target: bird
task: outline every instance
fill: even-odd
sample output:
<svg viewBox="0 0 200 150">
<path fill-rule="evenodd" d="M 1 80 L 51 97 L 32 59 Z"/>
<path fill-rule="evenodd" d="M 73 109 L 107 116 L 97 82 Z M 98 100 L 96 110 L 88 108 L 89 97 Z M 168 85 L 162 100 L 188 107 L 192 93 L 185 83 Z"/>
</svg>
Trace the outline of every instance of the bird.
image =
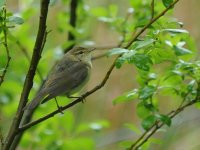
<svg viewBox="0 0 200 150">
<path fill-rule="evenodd" d="M 41 104 L 46 102 L 57 97 L 58 96 L 65 95 L 68 97 L 82 89 L 87 82 L 91 73 L 92 64 L 91 61 L 91 53 L 95 48 L 74 47 L 65 54 L 62 59 L 58 61 L 58 63 L 54 66 L 42 87 L 35 97 L 34 97 L 32 101 L 25 106 L 25 109 L 30 110 L 35 109 L 41 102 Z"/>
</svg>

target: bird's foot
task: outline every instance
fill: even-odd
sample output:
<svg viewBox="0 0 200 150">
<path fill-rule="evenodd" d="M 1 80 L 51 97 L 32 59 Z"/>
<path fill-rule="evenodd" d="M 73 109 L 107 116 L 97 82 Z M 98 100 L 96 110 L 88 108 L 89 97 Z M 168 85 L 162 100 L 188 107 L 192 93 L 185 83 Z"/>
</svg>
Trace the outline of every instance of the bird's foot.
<svg viewBox="0 0 200 150">
<path fill-rule="evenodd" d="M 59 106 L 58 109 L 61 114 L 64 114 L 63 110 L 62 112 L 62 107 Z"/>
<path fill-rule="evenodd" d="M 60 106 L 59 105 L 56 98 L 55 97 L 55 101 L 58 109 L 61 114 L 64 114 L 62 110 L 62 107 Z"/>
</svg>

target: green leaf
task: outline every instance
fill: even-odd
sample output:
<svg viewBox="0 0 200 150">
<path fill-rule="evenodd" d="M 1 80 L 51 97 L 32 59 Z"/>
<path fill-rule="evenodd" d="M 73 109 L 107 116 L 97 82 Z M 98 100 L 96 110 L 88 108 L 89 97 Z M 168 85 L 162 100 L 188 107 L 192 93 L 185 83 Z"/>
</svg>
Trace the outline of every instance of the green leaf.
<svg viewBox="0 0 200 150">
<path fill-rule="evenodd" d="M 157 77 L 158 76 L 154 73 L 150 73 L 149 75 L 148 73 L 148 80 L 155 80 Z"/>
<path fill-rule="evenodd" d="M 128 59 L 128 63 L 131 63 L 129 64 L 133 63 L 137 66 L 136 67 L 140 69 L 145 71 L 149 71 L 150 70 L 150 66 L 152 63 L 151 58 L 150 60 L 150 56 L 143 54 L 136 54 L 134 55 Z"/>
<path fill-rule="evenodd" d="M 120 53 L 123 51 L 124 53 L 121 57 L 116 60 L 115 65 L 118 68 L 120 68 L 124 62 L 128 61 L 128 63 L 134 63 L 135 61 L 135 65 L 139 68 L 142 68 L 143 70 L 147 70 L 149 69 L 149 65 L 148 67 L 149 64 L 147 64 L 149 61 L 150 60 L 146 57 L 145 56 L 147 55 L 143 54 L 137 54 L 136 56 L 136 52 L 138 51 L 133 50 L 129 50 L 126 52 L 124 50 L 119 50 L 119 54 Z"/>
<path fill-rule="evenodd" d="M 147 83 L 153 80 L 156 80 L 157 79 L 157 75 L 156 74 L 151 72 L 152 73 L 142 70 L 138 70 L 138 75 L 137 80 L 138 82 L 141 86 L 142 87 L 146 86 Z"/>
<path fill-rule="evenodd" d="M 109 52 L 108 50 L 107 56 L 109 56 L 121 54 L 125 53 L 129 51 L 128 49 L 120 48 L 115 48 L 111 49 Z"/>
<path fill-rule="evenodd" d="M 170 6 L 173 1 L 174 0 L 162 0 L 163 4 L 166 8 Z"/>
<path fill-rule="evenodd" d="M 24 20 L 21 18 L 16 16 L 12 16 L 8 18 L 7 17 L 7 22 L 16 24 L 20 25 L 24 23 Z"/>
<path fill-rule="evenodd" d="M 144 100 L 149 98 L 153 96 L 154 92 L 156 91 L 156 87 L 148 85 L 146 86 L 139 91 L 139 98 Z"/>
<path fill-rule="evenodd" d="M 184 73 L 178 70 L 172 70 L 172 73 L 181 77 L 182 77 L 183 80 L 184 78 Z"/>
<path fill-rule="evenodd" d="M 171 126 L 171 118 L 166 115 L 158 114 L 156 114 L 156 117 L 162 122 L 168 126 Z"/>
<path fill-rule="evenodd" d="M 138 117 L 143 118 L 145 118 L 151 114 L 151 111 L 144 106 L 144 102 L 141 102 L 137 105 L 136 110 Z"/>
<path fill-rule="evenodd" d="M 177 57 L 174 52 L 170 49 L 158 48 L 156 48 L 150 52 L 151 57 L 152 61 L 156 64 L 159 64 L 163 62 L 168 61 L 172 62 L 176 60 Z"/>
<path fill-rule="evenodd" d="M 142 127 L 146 130 L 150 129 L 155 123 L 157 120 L 156 116 L 152 115 L 151 115 L 147 117 L 142 121 Z"/>
<path fill-rule="evenodd" d="M 121 68 L 122 64 L 126 61 L 126 59 L 122 57 L 121 57 L 117 59 L 115 63 L 115 65 L 117 69 Z"/>
<path fill-rule="evenodd" d="M 188 33 L 186 34 L 190 33 L 186 30 L 182 29 L 164 29 L 160 31 L 165 31 L 176 34 L 181 33 Z"/>
<path fill-rule="evenodd" d="M 192 82 L 191 80 L 187 86 L 187 90 L 190 92 L 192 92 L 194 89 L 196 83 L 195 80 L 192 80 Z"/>
<path fill-rule="evenodd" d="M 143 41 L 136 41 L 133 47 L 133 49 L 137 50 L 145 47 L 155 42 L 155 40 L 153 39 L 147 39 Z"/>
<path fill-rule="evenodd" d="M 114 105 L 117 104 L 124 102 L 132 101 L 133 100 L 137 98 L 138 96 L 138 89 L 134 89 L 133 91 L 128 91 L 130 92 L 125 93 L 122 95 L 114 99 L 113 102 Z"/>
<path fill-rule="evenodd" d="M 176 55 L 179 56 L 190 54 L 191 54 L 193 53 L 189 50 L 180 46 L 173 46 L 173 48 L 175 52 Z"/>
</svg>

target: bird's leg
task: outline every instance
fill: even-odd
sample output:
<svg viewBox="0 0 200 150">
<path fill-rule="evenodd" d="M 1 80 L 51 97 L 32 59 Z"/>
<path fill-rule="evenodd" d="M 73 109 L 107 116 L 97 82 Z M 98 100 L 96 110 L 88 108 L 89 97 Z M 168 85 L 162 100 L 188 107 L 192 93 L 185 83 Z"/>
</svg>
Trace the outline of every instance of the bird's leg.
<svg viewBox="0 0 200 150">
<path fill-rule="evenodd" d="M 57 107 L 61 114 L 64 114 L 62 110 L 61 109 L 61 108 L 58 103 L 56 98 L 55 96 L 55 100 Z"/>
</svg>

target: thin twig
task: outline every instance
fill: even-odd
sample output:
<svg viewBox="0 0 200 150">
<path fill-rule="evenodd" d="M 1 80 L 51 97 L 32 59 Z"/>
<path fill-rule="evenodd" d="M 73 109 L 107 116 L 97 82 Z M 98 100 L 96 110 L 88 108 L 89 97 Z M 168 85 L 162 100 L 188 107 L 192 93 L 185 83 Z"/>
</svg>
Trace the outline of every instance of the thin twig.
<svg viewBox="0 0 200 150">
<path fill-rule="evenodd" d="M 47 36 L 51 31 L 50 29 L 49 31 L 45 31 L 42 43 L 41 48 L 41 49 L 40 56 L 42 52 L 42 51 L 44 48 L 46 42 Z"/>
<path fill-rule="evenodd" d="M 138 150 L 141 146 L 142 145 L 153 135 L 156 131 L 164 125 L 163 123 L 160 125 L 155 125 L 153 131 L 149 133 L 147 137 L 137 146 L 136 145 L 135 150 Z M 130 150 L 131 150 L 134 148 L 130 148 Z"/>
<path fill-rule="evenodd" d="M 71 0 L 70 5 L 70 17 L 69 24 L 74 28 L 76 28 L 77 15 L 76 11 L 77 11 L 78 4 L 78 0 Z M 74 35 L 70 30 L 68 33 L 68 41 L 74 41 L 75 40 L 75 36 Z M 68 51 L 73 47 L 74 47 L 75 43 L 73 44 L 69 47 L 65 49 L 65 53 Z"/>
<path fill-rule="evenodd" d="M 163 122 L 159 121 L 157 122 L 140 136 L 137 141 L 136 141 L 132 144 L 128 150 L 132 150 L 135 146 L 135 149 L 137 149 L 143 145 L 154 133 L 164 125 L 166 125 Z M 182 105 L 177 108 L 177 109 L 172 111 L 167 114 L 170 118 L 171 119 L 172 119 L 180 113 L 186 108 L 194 104 L 199 102 L 200 100 L 199 96 L 198 94 L 200 90 L 200 85 L 198 81 L 197 84 L 197 94 L 194 100 L 192 100 L 186 104 L 184 106 L 181 102 Z"/>
<path fill-rule="evenodd" d="M 151 21 L 154 17 L 155 10 L 154 9 L 155 5 L 155 1 L 153 0 L 151 2 Z"/>
<path fill-rule="evenodd" d="M 6 14 L 6 8 L 3 8 L 2 12 L 3 14 L 3 19 L 2 17 L 3 21 L 2 20 L 3 23 L 2 24 L 3 28 L 4 42 L 3 44 L 5 48 L 7 57 L 7 61 L 5 67 L 1 76 L 0 77 L 0 86 L 1 86 L 4 80 L 7 70 L 9 66 L 10 61 L 11 59 L 9 50 L 8 46 L 7 37 L 7 29 L 6 20 L 6 16 L 7 12 Z"/>
<path fill-rule="evenodd" d="M 106 46 L 95 46 L 95 51 L 98 50 L 102 51 L 114 48 L 119 47 L 118 45 L 110 45 Z"/>
<path fill-rule="evenodd" d="M 147 142 L 150 137 L 155 134 L 155 132 L 163 126 L 166 125 L 162 122 L 159 122 L 155 124 L 152 129 L 154 130 L 146 132 L 145 132 L 147 136 L 140 142 L 140 140 L 138 143 L 134 143 L 128 150 L 132 150 L 134 148 L 136 150 L 140 148 L 145 142 Z M 197 99 L 193 100 L 190 102 L 184 105 L 180 108 L 178 108 L 175 110 L 170 112 L 169 114 L 171 114 L 170 117 L 172 119 L 178 115 L 180 113 L 186 108 L 200 101 L 198 100 L 200 99 Z"/>
<path fill-rule="evenodd" d="M 41 7 L 40 16 L 39 27 L 37 36 L 34 48 L 30 66 L 24 83 L 23 89 L 17 111 L 14 118 L 8 134 L 5 141 L 4 142 L 3 150 L 9 150 L 10 147 L 16 135 L 17 132 L 18 134 L 18 128 L 22 118 L 24 111 L 23 113 L 23 108 L 24 108 L 27 102 L 30 91 L 33 85 L 33 80 L 36 70 L 38 64 L 41 57 L 41 50 L 43 43 L 46 30 L 46 22 L 48 10 L 49 2 L 49 0 L 41 0 Z"/>
<path fill-rule="evenodd" d="M 132 12 L 129 12 L 126 14 L 126 16 L 124 20 L 121 25 L 123 30 L 122 30 L 122 39 L 121 42 L 118 44 L 118 47 L 121 46 L 125 42 L 126 34 L 127 34 L 127 31 L 126 31 L 126 24 L 131 16 L 132 14 Z M 134 32 L 133 32 L 134 33 Z M 134 35 L 134 34 L 133 34 Z"/>
<path fill-rule="evenodd" d="M 107 53 L 102 53 L 104 54 L 100 54 L 96 56 L 92 57 L 92 61 L 102 58 L 107 56 Z"/>
<path fill-rule="evenodd" d="M 136 34 L 129 42 L 125 47 L 126 48 L 130 47 L 131 44 L 135 41 L 136 41 L 139 36 L 151 25 L 161 17 L 164 15 L 166 15 L 164 14 L 170 10 L 168 9 L 170 9 L 180 0 L 175 0 L 174 2 L 170 4 L 167 8 L 154 18 L 150 20 L 151 21 L 147 24 L 137 33 Z"/>
<path fill-rule="evenodd" d="M 107 46 L 95 47 L 95 51 L 100 50 L 102 51 L 107 50 L 118 47 L 120 46 L 115 45 L 117 46 Z M 107 56 L 107 52 L 102 53 L 104 54 L 98 54 L 100 55 L 94 56 L 92 57 L 92 61 L 95 60 L 102 58 Z"/>
<path fill-rule="evenodd" d="M 96 50 L 101 49 L 102 50 L 103 49 L 108 50 L 106 49 L 111 49 L 117 47 L 121 47 L 125 40 L 126 35 L 127 31 L 126 33 L 126 27 L 125 26 L 132 13 L 128 12 L 127 15 L 126 15 L 124 20 L 121 25 L 123 28 L 122 35 L 122 39 L 118 45 L 117 46 L 103 47 L 97 47 Z M 103 53 L 105 54 L 102 54 L 92 57 L 92 60 L 96 60 L 107 56 L 107 53 Z"/>
</svg>

